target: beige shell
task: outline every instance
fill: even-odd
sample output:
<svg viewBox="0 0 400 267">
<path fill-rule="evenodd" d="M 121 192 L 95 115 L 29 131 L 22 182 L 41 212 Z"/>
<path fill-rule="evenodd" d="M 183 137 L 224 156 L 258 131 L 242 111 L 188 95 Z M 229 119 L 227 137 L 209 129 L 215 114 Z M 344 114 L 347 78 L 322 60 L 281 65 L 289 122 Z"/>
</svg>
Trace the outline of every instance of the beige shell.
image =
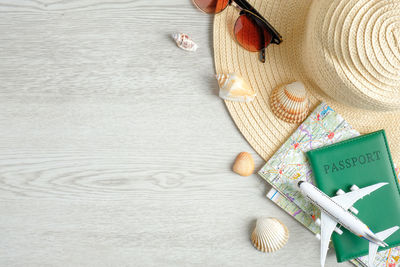
<svg viewBox="0 0 400 267">
<path fill-rule="evenodd" d="M 286 226 L 280 221 L 278 219 L 269 217 L 269 218 L 264 217 L 257 219 L 256 226 L 251 236 L 251 240 L 254 246 L 259 250 L 263 252 L 273 252 L 278 250 L 282 248 L 287 242 L 289 238 L 289 232 Z"/>
<path fill-rule="evenodd" d="M 248 176 L 252 174 L 254 170 L 254 161 L 251 154 L 247 152 L 241 152 L 237 156 L 233 166 L 233 171 L 238 174 L 242 176 Z"/>
<path fill-rule="evenodd" d="M 253 101 L 256 95 L 254 91 L 244 79 L 240 75 L 233 73 L 228 74 L 217 74 L 216 77 L 218 81 L 219 87 L 220 88 L 219 95 L 222 98 L 226 100 L 241 102 L 249 102 Z"/>
<path fill-rule="evenodd" d="M 306 90 L 303 83 L 297 81 L 290 84 L 286 84 L 279 86 L 273 90 L 270 100 L 271 108 L 275 115 L 279 118 L 289 123 L 298 123 L 303 121 L 307 117 L 309 110 L 310 105 Z"/>
<path fill-rule="evenodd" d="M 198 46 L 187 34 L 181 33 L 174 33 L 176 34 L 172 34 L 172 37 L 175 41 L 178 47 L 184 50 L 193 52 L 197 50 Z"/>
</svg>

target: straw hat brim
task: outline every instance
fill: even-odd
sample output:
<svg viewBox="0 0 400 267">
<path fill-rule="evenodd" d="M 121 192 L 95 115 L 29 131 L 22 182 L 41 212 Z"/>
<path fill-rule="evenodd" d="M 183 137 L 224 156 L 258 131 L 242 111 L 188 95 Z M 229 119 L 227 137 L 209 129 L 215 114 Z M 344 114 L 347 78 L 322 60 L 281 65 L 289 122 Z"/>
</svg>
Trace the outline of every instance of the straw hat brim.
<svg viewBox="0 0 400 267">
<path fill-rule="evenodd" d="M 273 89 L 280 84 L 288 83 L 298 80 L 304 83 L 308 91 L 312 110 L 322 101 L 327 103 L 357 130 L 361 133 L 366 133 L 381 129 L 385 129 L 394 162 L 400 165 L 400 111 L 390 112 L 375 111 L 356 108 L 337 102 L 325 94 L 306 75 L 300 59 L 301 55 L 301 44 L 304 40 L 305 23 L 309 7 L 312 1 L 271 1 L 255 0 L 250 2 L 280 33 L 285 40 L 279 45 L 270 45 L 266 50 L 266 63 L 261 63 L 258 59 L 258 54 L 249 52 L 236 43 L 232 30 L 239 13 L 234 7 L 228 7 L 225 11 L 215 15 L 214 24 L 214 53 L 216 73 L 239 73 L 252 87 L 258 95 L 253 102 L 244 103 L 225 101 L 230 114 L 239 129 L 249 143 L 264 160 L 268 160 L 293 132 L 300 125 L 287 123 L 279 119 L 272 113 L 269 102 L 270 95 Z"/>
</svg>

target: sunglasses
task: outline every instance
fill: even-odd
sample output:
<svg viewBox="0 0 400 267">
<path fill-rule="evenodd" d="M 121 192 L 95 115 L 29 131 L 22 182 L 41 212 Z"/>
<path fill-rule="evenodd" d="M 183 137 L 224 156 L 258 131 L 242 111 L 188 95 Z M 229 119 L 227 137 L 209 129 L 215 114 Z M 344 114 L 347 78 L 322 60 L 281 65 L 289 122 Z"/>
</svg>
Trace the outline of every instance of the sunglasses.
<svg viewBox="0 0 400 267">
<path fill-rule="evenodd" d="M 201 10 L 206 13 L 213 14 L 221 12 L 230 4 L 240 10 L 239 17 L 234 26 L 234 34 L 237 42 L 245 49 L 252 52 L 260 52 L 260 56 L 259 58 L 261 62 L 265 63 L 265 50 L 271 43 L 279 45 L 282 41 L 282 37 L 264 17 L 260 14 L 245 0 L 193 0 L 193 3 Z"/>
</svg>

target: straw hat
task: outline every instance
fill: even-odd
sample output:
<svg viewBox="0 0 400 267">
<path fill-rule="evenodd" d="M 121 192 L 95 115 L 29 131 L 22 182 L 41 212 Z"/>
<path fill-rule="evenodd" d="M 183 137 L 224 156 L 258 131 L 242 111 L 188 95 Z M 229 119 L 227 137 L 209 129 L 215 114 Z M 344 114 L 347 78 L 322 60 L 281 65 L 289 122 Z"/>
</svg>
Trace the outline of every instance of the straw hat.
<svg viewBox="0 0 400 267">
<path fill-rule="evenodd" d="M 277 118 L 270 109 L 269 98 L 272 90 L 279 85 L 299 80 L 303 82 L 308 90 L 312 110 L 323 100 L 327 103 L 361 133 L 366 133 L 380 129 L 385 129 L 394 161 L 400 166 L 400 15 L 400 0 L 316 0 L 312 1 L 298 0 L 285 1 L 263 0 L 248 0 L 283 36 L 283 44 L 269 46 L 266 50 L 266 63 L 259 62 L 257 54 L 246 51 L 235 42 L 232 31 L 234 23 L 238 16 L 237 9 L 229 8 L 214 17 L 214 43 L 215 65 L 217 73 L 240 73 L 251 85 L 257 93 L 256 99 L 250 103 L 241 103 L 226 101 L 226 106 L 239 129 L 255 150 L 266 160 L 276 151 L 298 126 L 298 124 L 288 124 Z"/>
</svg>

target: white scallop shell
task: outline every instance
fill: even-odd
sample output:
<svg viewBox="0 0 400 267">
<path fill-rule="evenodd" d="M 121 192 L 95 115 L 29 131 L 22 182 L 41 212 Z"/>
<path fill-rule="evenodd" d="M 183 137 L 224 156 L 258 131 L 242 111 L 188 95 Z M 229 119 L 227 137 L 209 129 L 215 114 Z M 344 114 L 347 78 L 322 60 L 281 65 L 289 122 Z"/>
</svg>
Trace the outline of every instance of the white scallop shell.
<svg viewBox="0 0 400 267">
<path fill-rule="evenodd" d="M 269 218 L 264 217 L 257 219 L 256 226 L 251 236 L 252 243 L 257 249 L 263 252 L 272 252 L 276 251 L 280 249 L 287 243 L 289 236 L 289 232 L 286 226 L 276 218 L 269 217 Z"/>
<path fill-rule="evenodd" d="M 279 86 L 273 90 L 270 100 L 271 108 L 275 115 L 279 118 L 287 122 L 292 123 L 298 123 L 303 121 L 307 117 L 309 110 L 310 103 L 307 94 L 306 90 L 302 82 L 297 81 L 290 84 L 286 84 Z"/>
<path fill-rule="evenodd" d="M 174 33 L 176 34 L 172 34 L 172 37 L 175 41 L 178 47 L 184 50 L 193 52 L 197 50 L 198 46 L 187 34 L 181 33 Z"/>
<path fill-rule="evenodd" d="M 228 74 L 217 74 L 216 77 L 218 81 L 219 87 L 220 88 L 219 95 L 222 98 L 226 100 L 241 102 L 249 102 L 253 101 L 256 95 L 254 91 L 244 79 L 240 75 L 233 73 Z"/>
</svg>

